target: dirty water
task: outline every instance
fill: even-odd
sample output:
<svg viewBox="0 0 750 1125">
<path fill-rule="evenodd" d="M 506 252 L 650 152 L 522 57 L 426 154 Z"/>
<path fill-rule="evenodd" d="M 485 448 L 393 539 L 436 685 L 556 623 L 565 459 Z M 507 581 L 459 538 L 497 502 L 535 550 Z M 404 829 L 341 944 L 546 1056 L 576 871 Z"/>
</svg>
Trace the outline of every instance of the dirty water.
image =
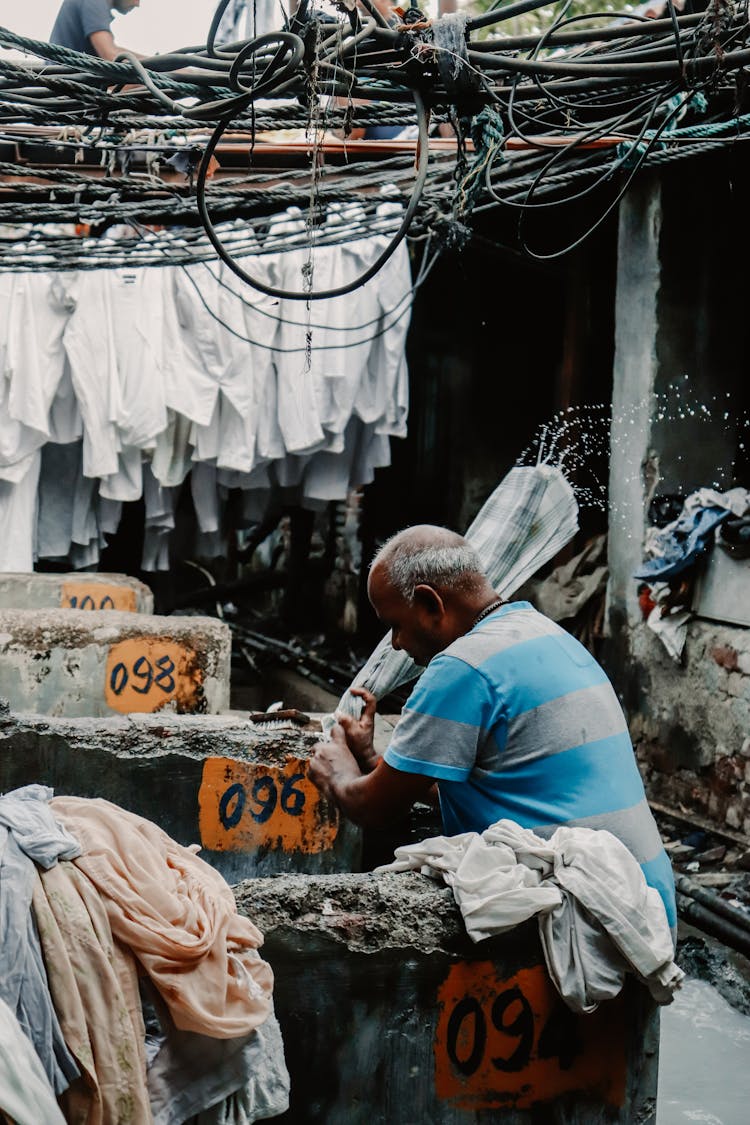
<svg viewBox="0 0 750 1125">
<path fill-rule="evenodd" d="M 711 984 L 703 980 L 688 978 L 673 1004 L 661 1010 L 661 1028 L 657 1125 L 687 1125 L 692 1122 L 704 1125 L 747 1125 L 750 1119 L 750 1016 L 742 1014 L 730 1005 Z"/>
</svg>

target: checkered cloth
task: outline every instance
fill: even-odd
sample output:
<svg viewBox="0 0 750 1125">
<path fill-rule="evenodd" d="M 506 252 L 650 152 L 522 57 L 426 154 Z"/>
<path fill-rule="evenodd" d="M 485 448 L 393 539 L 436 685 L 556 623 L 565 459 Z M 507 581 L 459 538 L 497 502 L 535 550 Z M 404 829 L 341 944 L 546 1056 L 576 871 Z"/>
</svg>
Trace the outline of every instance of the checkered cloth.
<svg viewBox="0 0 750 1125">
<path fill-rule="evenodd" d="M 578 507 L 571 487 L 559 469 L 546 465 L 514 467 L 490 496 L 467 531 L 465 536 L 477 552 L 489 579 L 501 598 L 510 595 L 557 553 L 578 531 Z M 399 686 L 418 677 L 422 670 L 403 652 L 392 649 L 390 633 L 381 640 L 340 701 L 337 711 L 358 718 L 363 706 L 361 699 L 350 694 L 351 687 L 365 687 L 380 699 Z M 334 721 L 333 716 L 325 716 L 324 730 L 329 731 Z"/>
</svg>

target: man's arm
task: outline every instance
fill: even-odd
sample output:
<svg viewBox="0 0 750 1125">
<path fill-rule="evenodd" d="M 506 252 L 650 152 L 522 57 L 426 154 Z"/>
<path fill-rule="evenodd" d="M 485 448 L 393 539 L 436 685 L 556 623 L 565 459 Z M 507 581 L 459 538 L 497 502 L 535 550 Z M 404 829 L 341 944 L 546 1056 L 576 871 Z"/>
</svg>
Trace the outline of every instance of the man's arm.
<svg viewBox="0 0 750 1125">
<path fill-rule="evenodd" d="M 415 801 L 427 799 L 435 779 L 425 775 L 408 773 L 395 769 L 382 760 L 369 772 L 363 773 L 356 759 L 347 746 L 343 730 L 337 725 L 332 729 L 330 742 L 317 743 L 309 768 L 309 776 L 326 798 L 334 801 L 348 818 L 358 825 L 368 827 L 383 827 L 407 813 Z"/>
<path fill-rule="evenodd" d="M 94 52 L 100 57 L 108 61 L 114 61 L 125 49 L 115 43 L 114 38 L 111 32 L 106 30 L 92 32 L 88 37 Z M 144 58 L 145 56 L 132 52 L 128 52 L 138 58 Z"/>
</svg>

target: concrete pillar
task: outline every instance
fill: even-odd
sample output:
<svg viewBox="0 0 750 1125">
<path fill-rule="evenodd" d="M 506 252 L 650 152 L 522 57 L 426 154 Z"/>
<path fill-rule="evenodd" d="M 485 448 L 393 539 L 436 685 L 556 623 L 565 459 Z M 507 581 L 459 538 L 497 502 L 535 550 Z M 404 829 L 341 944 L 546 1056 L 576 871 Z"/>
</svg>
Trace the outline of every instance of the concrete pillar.
<svg viewBox="0 0 750 1125">
<path fill-rule="evenodd" d="M 152 614 L 154 606 L 153 593 L 145 584 L 127 575 L 102 573 L 73 572 L 69 573 L 0 573 L 0 609 L 52 609 L 57 608 L 91 610 L 114 610 Z"/>
<path fill-rule="evenodd" d="M 0 693 L 14 710 L 69 717 L 169 710 L 185 713 L 216 713 L 228 708 L 231 636 L 227 625 L 214 619 L 201 617 L 162 617 L 112 611 L 53 610 L 0 610 Z"/>
<path fill-rule="evenodd" d="M 306 777 L 313 744 L 320 736 L 319 723 L 307 729 L 262 730 L 237 716 L 138 715 L 75 719 L 6 714 L 0 716 L 0 793 L 34 781 L 51 785 L 58 794 L 105 798 L 157 823 L 182 845 L 201 844 L 201 856 L 218 868 L 229 882 L 286 872 L 321 873 L 361 869 L 362 832 L 341 817 Z"/>
<path fill-rule="evenodd" d="M 587 1016 L 575 1016 L 561 1001 L 548 978 L 535 922 L 474 946 L 468 938 L 450 890 L 421 875 L 385 873 L 379 875 L 281 876 L 272 880 L 249 880 L 234 888 L 240 912 L 253 919 L 266 937 L 262 952 L 275 971 L 275 1007 L 282 1029 L 291 1081 L 291 1107 L 278 1124 L 314 1125 L 538 1125 L 549 1122 L 558 1125 L 646 1125 L 655 1121 L 658 1051 L 658 1015 L 646 990 L 631 980 L 621 996 Z"/>
<path fill-rule="evenodd" d="M 610 633 L 614 638 L 630 625 L 640 621 L 636 583 L 632 576 L 642 560 L 642 548 L 646 517 L 646 504 L 658 480 L 658 459 L 651 446 L 654 385 L 657 377 L 657 306 L 660 283 L 659 243 L 661 224 L 661 192 L 658 180 L 648 180 L 630 189 L 620 204 L 616 306 L 616 320 L 609 490 L 609 530 L 608 557 L 610 570 L 607 619 Z"/>
</svg>

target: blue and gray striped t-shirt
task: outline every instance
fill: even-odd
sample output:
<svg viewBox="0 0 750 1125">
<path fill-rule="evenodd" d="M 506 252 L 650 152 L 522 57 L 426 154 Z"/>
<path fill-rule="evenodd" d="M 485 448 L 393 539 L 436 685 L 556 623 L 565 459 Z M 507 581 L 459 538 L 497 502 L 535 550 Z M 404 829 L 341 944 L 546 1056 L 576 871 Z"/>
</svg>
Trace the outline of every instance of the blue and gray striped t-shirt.
<svg viewBox="0 0 750 1125">
<path fill-rule="evenodd" d="M 431 661 L 408 700 L 384 758 L 392 768 L 437 779 L 445 833 L 481 832 L 504 817 L 547 838 L 560 825 L 607 829 L 620 839 L 640 863 L 647 882 L 661 893 L 671 927 L 677 923 L 672 869 L 647 801 L 622 710 L 605 672 L 584 646 L 525 601 L 504 605 Z"/>
</svg>

